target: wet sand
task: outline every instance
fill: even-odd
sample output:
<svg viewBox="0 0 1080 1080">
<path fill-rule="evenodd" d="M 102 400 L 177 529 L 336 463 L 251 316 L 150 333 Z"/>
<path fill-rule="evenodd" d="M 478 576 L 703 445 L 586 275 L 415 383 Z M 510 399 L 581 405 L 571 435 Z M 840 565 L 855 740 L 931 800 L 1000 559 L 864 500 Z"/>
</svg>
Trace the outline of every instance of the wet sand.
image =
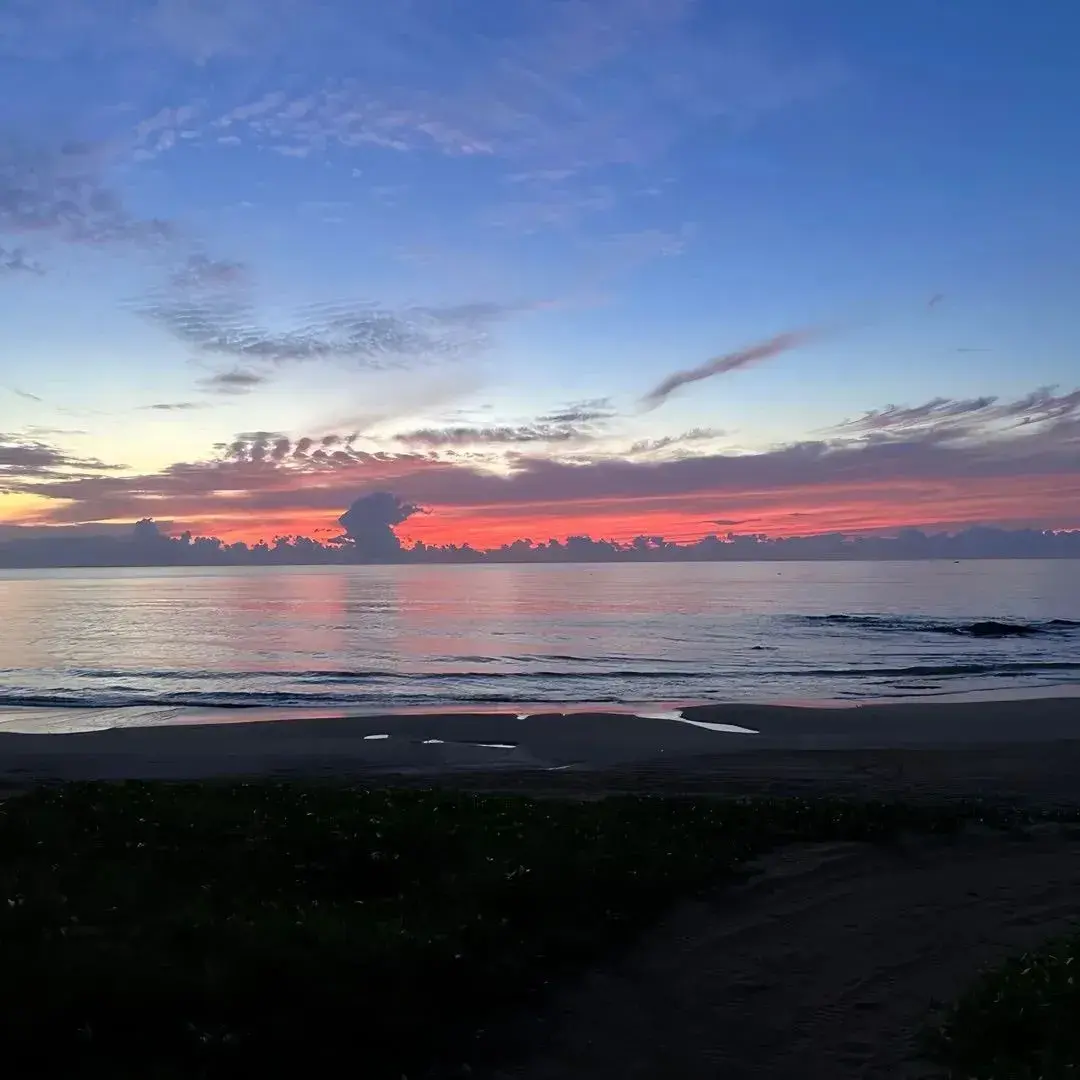
<svg viewBox="0 0 1080 1080">
<path fill-rule="evenodd" d="M 1053 699 L 897 704 L 815 709 L 758 705 L 701 706 L 642 715 L 603 713 L 457 713 L 345 717 L 246 722 L 232 714 L 230 722 L 118 728 L 70 734 L 0 732 L 0 783 L 8 789 L 57 780 L 125 779 L 194 779 L 262 776 L 419 784 L 450 784 L 473 788 L 591 795 L 613 790 L 726 794 L 842 792 L 865 795 L 980 795 L 1063 801 L 1080 799 L 1080 697 Z"/>
</svg>

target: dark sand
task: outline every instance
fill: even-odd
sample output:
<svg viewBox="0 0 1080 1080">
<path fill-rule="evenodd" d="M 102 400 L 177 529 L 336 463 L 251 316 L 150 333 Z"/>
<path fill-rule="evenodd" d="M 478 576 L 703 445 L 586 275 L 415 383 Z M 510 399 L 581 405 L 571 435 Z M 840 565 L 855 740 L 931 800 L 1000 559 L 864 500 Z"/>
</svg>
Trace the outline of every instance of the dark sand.
<svg viewBox="0 0 1080 1080">
<path fill-rule="evenodd" d="M 1080 800 L 1080 697 L 1054 699 L 904 704 L 815 709 L 746 705 L 702 706 L 682 710 L 683 722 L 659 712 L 651 717 L 602 713 L 401 715 L 255 722 L 204 723 L 106 729 L 76 734 L 17 734 L 0 730 L 0 783 L 9 789 L 39 782 L 75 779 L 194 779 L 254 776 L 323 778 L 358 782 L 433 783 L 483 788 L 583 795 L 619 790 L 726 795 L 843 792 L 863 795 L 980 796 L 1053 802 Z M 738 726 L 757 734 L 722 733 L 700 724 Z"/>
<path fill-rule="evenodd" d="M 913 841 L 898 851 L 852 844 L 794 847 L 761 861 L 749 882 L 680 907 L 630 952 L 560 991 L 540 1015 L 521 1021 L 519 1064 L 498 1070 L 496 1080 L 869 1080 L 942 1076 L 919 1058 L 918 1035 L 938 1004 L 958 995 L 981 968 L 1036 945 L 1073 924 L 1080 912 L 1080 836 L 1046 825 L 1024 836 L 970 835 L 953 844 Z"/>
<path fill-rule="evenodd" d="M 835 1080 L 936 1075 L 914 1060 L 916 1036 L 936 1001 L 951 999 L 985 965 L 1038 942 L 1080 918 L 1080 838 L 1069 828 L 1044 826 L 1020 835 L 970 833 L 954 844 L 913 839 L 897 851 L 850 845 L 810 845 L 765 859 L 747 883 L 680 907 L 628 955 L 558 991 L 539 1013 L 520 1018 L 510 1034 L 520 1063 L 498 1072 L 498 1080 L 705 1080 Z M 981 798 L 1042 804 L 1080 804 L 1080 698 L 821 709 L 732 706 L 685 709 L 688 720 L 748 727 L 760 734 L 726 734 L 669 718 L 601 714 L 400 716 L 140 728 L 62 735 L 0 733 L 0 781 L 8 790 L 65 779 L 185 779 L 262 776 L 591 797 L 622 791 L 720 796 L 845 794 L 871 798 Z"/>
</svg>

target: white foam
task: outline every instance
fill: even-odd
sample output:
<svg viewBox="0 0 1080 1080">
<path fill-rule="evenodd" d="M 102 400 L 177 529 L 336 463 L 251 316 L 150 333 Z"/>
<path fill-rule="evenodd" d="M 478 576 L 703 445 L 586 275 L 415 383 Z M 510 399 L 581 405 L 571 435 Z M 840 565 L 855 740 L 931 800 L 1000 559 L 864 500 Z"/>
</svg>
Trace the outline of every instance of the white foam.
<svg viewBox="0 0 1080 1080">
<path fill-rule="evenodd" d="M 421 745 L 441 745 L 445 744 L 445 741 L 440 739 L 434 738 L 430 738 L 432 739 L 423 740 Z"/>
<path fill-rule="evenodd" d="M 680 716 L 678 721 L 709 730 L 727 733 L 750 734 L 759 734 L 761 733 L 757 730 L 734 725 L 692 720 Z"/>
<path fill-rule="evenodd" d="M 474 745 L 486 748 L 509 750 L 517 749 L 516 744 L 479 743 Z"/>
<path fill-rule="evenodd" d="M 365 741 L 376 740 L 386 740 L 390 738 L 390 734 L 368 734 L 363 737 Z"/>
<path fill-rule="evenodd" d="M 674 721 L 721 733 L 746 734 L 761 734 L 758 730 L 736 725 L 693 720 L 686 718 L 681 709 L 646 712 L 636 712 L 624 714 L 644 719 Z M 525 713 L 520 713 L 515 717 L 519 720 L 526 720 L 533 714 Z M 566 717 L 575 715 L 575 713 L 562 711 L 555 714 Z"/>
</svg>

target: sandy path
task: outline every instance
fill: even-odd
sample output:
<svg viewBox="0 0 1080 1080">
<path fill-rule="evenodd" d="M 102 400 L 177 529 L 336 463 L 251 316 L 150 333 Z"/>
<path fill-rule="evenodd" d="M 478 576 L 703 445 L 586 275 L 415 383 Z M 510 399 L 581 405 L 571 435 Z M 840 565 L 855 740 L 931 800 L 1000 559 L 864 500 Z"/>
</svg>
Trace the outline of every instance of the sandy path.
<svg viewBox="0 0 1080 1080">
<path fill-rule="evenodd" d="M 680 908 L 619 963 L 596 972 L 562 994 L 529 1031 L 543 1051 L 526 1064 L 497 1073 L 499 1080 L 695 1080 L 699 1078 L 795 1080 L 932 1076 L 934 1071 L 913 1061 L 913 1038 L 928 1017 L 932 1002 L 952 999 L 983 966 L 1042 941 L 1080 916 L 1080 838 L 1073 832 L 1043 825 L 1027 838 L 970 835 L 955 843 L 912 843 L 896 851 L 849 844 L 793 848 L 762 861 L 763 871 L 745 884 Z"/>
</svg>

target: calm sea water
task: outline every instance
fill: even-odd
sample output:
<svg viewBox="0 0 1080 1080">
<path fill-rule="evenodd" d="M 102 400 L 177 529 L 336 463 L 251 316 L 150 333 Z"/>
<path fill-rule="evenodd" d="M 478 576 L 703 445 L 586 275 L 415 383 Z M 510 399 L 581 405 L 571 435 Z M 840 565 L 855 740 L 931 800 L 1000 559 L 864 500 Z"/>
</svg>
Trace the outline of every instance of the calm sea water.
<svg viewBox="0 0 1080 1080">
<path fill-rule="evenodd" d="M 267 708 L 364 709 L 507 703 L 614 703 L 888 698 L 986 690 L 1002 691 L 1080 683 L 1080 564 L 1068 561 L 604 565 L 0 571 L 0 713 L 26 709 Z M 1001 620 L 1029 628 L 1027 637 L 983 638 L 969 632 L 979 620 Z"/>
</svg>

